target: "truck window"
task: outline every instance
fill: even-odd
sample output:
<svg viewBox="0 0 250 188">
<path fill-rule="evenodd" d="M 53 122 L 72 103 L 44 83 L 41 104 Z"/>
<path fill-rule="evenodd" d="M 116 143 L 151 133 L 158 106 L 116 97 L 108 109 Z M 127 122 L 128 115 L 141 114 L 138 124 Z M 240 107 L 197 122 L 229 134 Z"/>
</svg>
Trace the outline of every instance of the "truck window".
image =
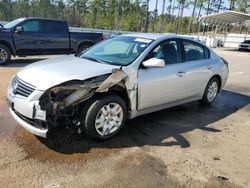
<svg viewBox="0 0 250 188">
<path fill-rule="evenodd" d="M 34 33 L 39 32 L 40 28 L 39 30 L 39 21 L 33 20 L 35 21 L 29 21 L 20 26 L 24 27 L 23 28 L 23 32 L 28 33 L 26 32 L 30 32 Z"/>
<path fill-rule="evenodd" d="M 42 30 L 43 32 L 41 33 L 48 34 L 66 34 L 67 32 L 67 26 L 64 22 L 56 21 L 49 21 L 47 20 L 42 22 Z"/>
</svg>

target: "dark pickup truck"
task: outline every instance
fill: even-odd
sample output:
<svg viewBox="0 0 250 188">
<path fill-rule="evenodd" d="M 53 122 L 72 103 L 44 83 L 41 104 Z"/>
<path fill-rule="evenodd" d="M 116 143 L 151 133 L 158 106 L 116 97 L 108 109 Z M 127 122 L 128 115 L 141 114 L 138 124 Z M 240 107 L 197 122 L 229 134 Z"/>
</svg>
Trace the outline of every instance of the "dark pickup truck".
<svg viewBox="0 0 250 188">
<path fill-rule="evenodd" d="M 77 53 L 82 51 L 96 43 L 104 39 L 104 35 L 101 33 L 75 32 L 70 32 L 66 21 L 56 20 L 37 18 L 20 18 L 4 25 L 4 26 L 0 24 L 0 66 L 7 63 L 11 60 L 11 55 L 16 56 L 42 55 L 59 54 Z"/>
</svg>

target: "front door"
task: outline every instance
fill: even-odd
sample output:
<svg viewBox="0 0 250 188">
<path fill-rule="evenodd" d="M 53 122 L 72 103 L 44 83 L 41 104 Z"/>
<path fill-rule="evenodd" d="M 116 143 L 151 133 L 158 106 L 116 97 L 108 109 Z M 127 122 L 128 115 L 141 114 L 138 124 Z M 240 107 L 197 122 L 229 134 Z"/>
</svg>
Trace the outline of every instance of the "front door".
<svg viewBox="0 0 250 188">
<path fill-rule="evenodd" d="M 149 53 L 148 57 L 146 59 L 154 58 L 163 59 L 166 65 L 162 68 L 145 68 L 141 67 L 138 71 L 138 110 L 143 110 L 145 109 L 159 106 L 163 104 L 172 103 L 178 101 L 182 99 L 182 94 L 184 91 L 183 84 L 182 80 L 183 80 L 182 76 L 181 67 L 182 63 L 181 62 L 181 54 L 180 45 L 178 40 L 167 40 L 160 44 L 155 47 L 153 51 Z"/>
<path fill-rule="evenodd" d="M 26 20 L 28 21 L 22 23 L 17 27 L 22 27 L 22 31 L 16 32 L 14 31 L 13 37 L 16 49 L 16 54 L 19 55 L 34 55 L 39 54 L 40 49 L 42 44 L 41 45 L 42 42 L 40 33 L 41 29 L 40 22 L 39 20 Z"/>
</svg>

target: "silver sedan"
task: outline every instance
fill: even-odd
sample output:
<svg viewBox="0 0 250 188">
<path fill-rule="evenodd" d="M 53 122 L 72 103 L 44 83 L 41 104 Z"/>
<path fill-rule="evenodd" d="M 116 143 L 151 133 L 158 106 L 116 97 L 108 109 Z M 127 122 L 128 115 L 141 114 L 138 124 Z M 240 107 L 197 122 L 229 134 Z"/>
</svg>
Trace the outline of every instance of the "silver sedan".
<svg viewBox="0 0 250 188">
<path fill-rule="evenodd" d="M 152 34 L 129 34 L 115 37 L 104 41 L 79 54 L 41 61 L 27 66 L 17 73 L 10 82 L 7 97 L 11 113 L 17 122 L 33 134 L 48 138 L 54 126 L 60 129 L 69 128 L 79 133 L 84 132 L 89 136 L 95 139 L 102 140 L 110 139 L 118 133 L 124 125 L 127 118 L 131 119 L 141 115 L 197 100 L 201 103 L 208 105 L 212 103 L 227 81 L 229 71 L 227 62 L 216 54 L 209 48 L 203 44 L 193 40 L 174 35 Z"/>
</svg>

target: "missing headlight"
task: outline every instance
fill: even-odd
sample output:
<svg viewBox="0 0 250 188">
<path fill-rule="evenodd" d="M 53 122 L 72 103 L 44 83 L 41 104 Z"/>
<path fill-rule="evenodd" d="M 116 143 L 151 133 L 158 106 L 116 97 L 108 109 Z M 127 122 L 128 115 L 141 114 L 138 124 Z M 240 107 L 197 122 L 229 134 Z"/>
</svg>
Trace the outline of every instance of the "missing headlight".
<svg viewBox="0 0 250 188">
<path fill-rule="evenodd" d="M 75 89 L 65 89 L 63 90 L 62 90 L 56 93 L 52 92 L 51 93 L 51 100 L 55 102 L 60 101 L 62 101 L 69 96 L 74 92 L 75 92 Z"/>
</svg>

